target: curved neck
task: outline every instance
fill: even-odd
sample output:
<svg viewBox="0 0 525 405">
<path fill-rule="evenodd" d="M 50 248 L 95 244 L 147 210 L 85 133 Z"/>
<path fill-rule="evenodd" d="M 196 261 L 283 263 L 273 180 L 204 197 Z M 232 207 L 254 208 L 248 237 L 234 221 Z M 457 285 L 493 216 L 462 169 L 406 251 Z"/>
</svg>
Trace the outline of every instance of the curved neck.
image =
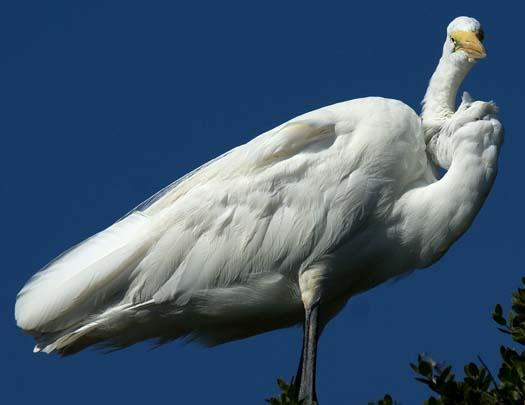
<svg viewBox="0 0 525 405">
<path fill-rule="evenodd" d="M 468 229 L 482 205 L 492 186 L 496 176 L 499 148 L 502 141 L 502 130 L 498 120 L 494 119 L 488 121 L 479 121 L 473 131 L 462 133 L 458 132 L 456 138 L 450 138 L 451 159 L 450 168 L 441 180 L 429 184 L 414 188 L 403 195 L 396 207 L 402 225 L 400 232 L 403 243 L 407 246 L 417 247 L 415 251 L 418 255 L 414 266 L 419 268 L 428 266 L 440 258 L 457 239 Z"/>
<path fill-rule="evenodd" d="M 439 131 L 443 122 L 455 113 L 455 101 L 458 89 L 465 77 L 474 64 L 469 62 L 465 59 L 454 54 L 444 54 L 441 58 L 437 67 L 431 78 L 425 95 L 423 100 L 422 117 L 425 134 L 425 140 L 428 141 L 436 131 Z"/>
</svg>

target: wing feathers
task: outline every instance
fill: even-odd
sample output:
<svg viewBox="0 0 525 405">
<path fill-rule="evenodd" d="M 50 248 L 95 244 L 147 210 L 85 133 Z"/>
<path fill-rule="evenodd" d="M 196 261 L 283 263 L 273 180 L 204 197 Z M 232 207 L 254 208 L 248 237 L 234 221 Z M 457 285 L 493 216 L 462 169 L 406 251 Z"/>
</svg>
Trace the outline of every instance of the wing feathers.
<svg viewBox="0 0 525 405">
<path fill-rule="evenodd" d="M 26 330 L 51 331 L 68 327 L 79 321 L 82 317 L 93 313 L 106 304 L 106 299 L 116 293 L 122 287 L 121 283 L 144 256 L 151 245 L 152 237 L 149 231 L 149 218 L 139 213 L 134 213 L 105 230 L 88 239 L 54 261 L 31 279 L 18 295 L 15 310 L 15 316 L 18 326 Z"/>
</svg>

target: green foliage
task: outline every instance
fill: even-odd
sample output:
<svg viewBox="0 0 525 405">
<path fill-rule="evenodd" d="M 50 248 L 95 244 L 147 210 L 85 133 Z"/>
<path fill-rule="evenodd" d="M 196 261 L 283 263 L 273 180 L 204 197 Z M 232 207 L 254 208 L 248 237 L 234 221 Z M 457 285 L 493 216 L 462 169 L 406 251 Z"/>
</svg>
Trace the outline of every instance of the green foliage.
<svg viewBox="0 0 525 405">
<path fill-rule="evenodd" d="M 419 355 L 416 362 L 410 365 L 417 375 L 416 380 L 428 386 L 434 394 L 423 403 L 427 405 L 468 405 L 472 404 L 493 405 L 525 404 L 525 350 L 520 352 L 510 347 L 500 346 L 501 364 L 496 380 L 479 356 L 477 362 L 470 363 L 465 366 L 463 379 L 456 379 L 451 367 L 436 363 L 430 358 L 424 355 Z M 507 317 L 503 316 L 503 309 L 501 305 L 497 304 L 491 317 L 497 324 L 500 331 L 509 335 L 515 343 L 523 347 L 525 343 L 525 287 L 519 289 L 512 294 L 512 306 Z M 390 404 L 393 402 L 385 402 L 386 398 L 376 403 L 378 405 Z M 522 278 L 522 287 L 525 285 L 525 278 Z"/>
<path fill-rule="evenodd" d="M 305 401 L 298 401 L 297 398 L 298 394 L 296 391 L 296 387 L 294 381 L 293 376 L 290 383 L 286 383 L 283 379 L 277 379 L 277 383 L 281 392 L 279 396 L 266 399 L 266 402 L 272 405 L 300 405 Z"/>
<path fill-rule="evenodd" d="M 491 315 L 501 332 L 510 336 L 521 349 L 520 351 L 510 347 L 500 346 L 501 363 L 496 379 L 492 374 L 481 358 L 464 366 L 464 377 L 460 379 L 456 378 L 451 366 L 436 363 L 429 357 L 425 355 L 419 355 L 416 362 L 410 365 L 416 374 L 416 380 L 426 385 L 434 393 L 424 402 L 425 405 L 525 405 L 525 329 L 525 288 L 520 288 L 512 294 L 512 306 L 507 316 L 504 316 L 502 306 L 498 304 Z M 277 382 L 281 392 L 280 396 L 265 400 L 271 405 L 301 405 L 296 399 L 297 395 L 293 378 L 289 384 L 280 379 Z M 383 399 L 376 402 L 370 402 L 369 405 L 395 405 L 396 403 L 390 395 L 385 395 Z M 525 287 L 525 276 L 522 280 L 522 287 Z"/>
</svg>

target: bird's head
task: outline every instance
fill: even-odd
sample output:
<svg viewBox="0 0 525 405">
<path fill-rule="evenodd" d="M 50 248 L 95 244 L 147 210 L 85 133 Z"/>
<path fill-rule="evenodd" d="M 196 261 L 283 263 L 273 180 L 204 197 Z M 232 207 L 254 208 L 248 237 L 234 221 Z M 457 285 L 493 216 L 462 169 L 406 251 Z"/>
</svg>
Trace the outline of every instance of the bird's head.
<svg viewBox="0 0 525 405">
<path fill-rule="evenodd" d="M 467 102 L 468 96 L 464 98 L 462 108 L 457 111 L 455 102 L 457 91 L 465 77 L 477 61 L 485 57 L 486 53 L 483 44 L 484 35 L 481 25 L 476 19 L 469 17 L 457 17 L 447 26 L 447 34 L 443 48 L 443 54 L 428 86 L 423 102 L 422 117 L 425 141 L 431 150 L 436 147 L 436 143 L 439 137 L 443 141 L 446 137 L 442 136 L 444 127 L 449 123 L 452 117 L 458 118 L 453 125 L 457 124 L 462 120 L 469 119 L 469 114 L 461 112 L 472 102 Z M 437 161 L 445 161 L 442 159 L 437 159 Z"/>
<path fill-rule="evenodd" d="M 478 60 L 486 57 L 485 49 L 482 43 L 484 38 L 484 33 L 480 23 L 474 18 L 462 16 L 454 19 L 447 27 L 447 35 L 443 50 L 443 55 L 454 59 L 460 62 L 474 63 Z"/>
</svg>

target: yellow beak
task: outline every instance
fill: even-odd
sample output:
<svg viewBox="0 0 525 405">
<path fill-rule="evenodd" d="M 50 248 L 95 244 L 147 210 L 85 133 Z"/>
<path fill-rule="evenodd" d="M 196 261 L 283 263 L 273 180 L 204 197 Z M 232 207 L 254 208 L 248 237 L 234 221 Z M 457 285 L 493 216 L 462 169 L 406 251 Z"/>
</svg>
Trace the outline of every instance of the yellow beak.
<svg viewBox="0 0 525 405">
<path fill-rule="evenodd" d="M 476 32 L 456 31 L 451 34 L 451 38 L 453 39 L 455 46 L 454 51 L 463 50 L 470 58 L 475 59 L 481 59 L 486 57 L 485 49 L 483 45 L 479 39 Z"/>
</svg>

